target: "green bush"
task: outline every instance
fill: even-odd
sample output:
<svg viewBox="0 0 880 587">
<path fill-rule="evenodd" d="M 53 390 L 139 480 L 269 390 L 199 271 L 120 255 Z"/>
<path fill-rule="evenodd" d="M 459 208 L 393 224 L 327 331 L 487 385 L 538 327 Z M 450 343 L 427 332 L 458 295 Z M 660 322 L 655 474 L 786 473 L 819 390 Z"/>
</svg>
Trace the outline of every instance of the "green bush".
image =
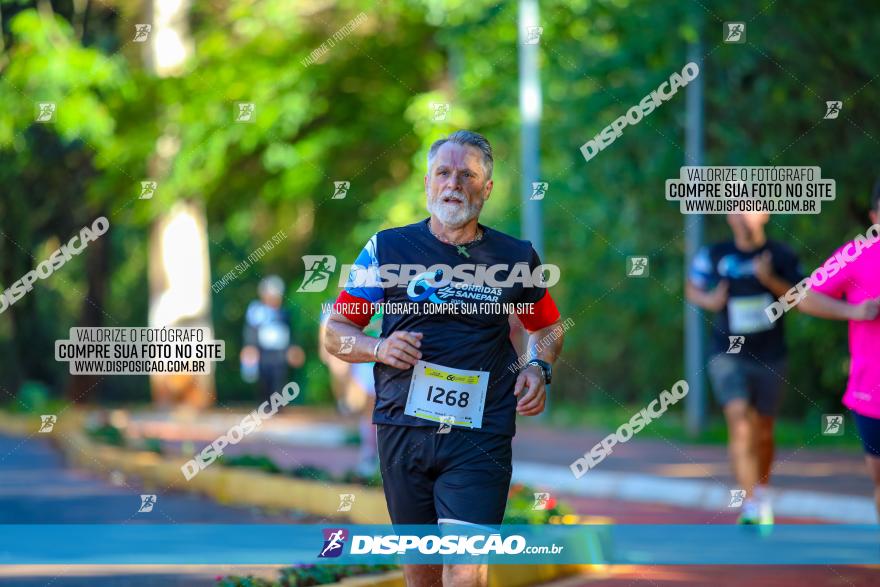
<svg viewBox="0 0 880 587">
<path fill-rule="evenodd" d="M 547 503 L 545 509 L 534 509 L 536 488 L 516 483 L 510 486 L 504 520 L 505 524 L 533 524 L 537 525 L 549 523 L 551 516 L 562 516 L 573 513 L 573 509 L 566 503 L 557 501 L 552 495 Z"/>
<path fill-rule="evenodd" d="M 309 480 L 330 481 L 334 481 L 333 475 L 331 473 L 324 469 L 310 465 L 305 465 L 296 467 L 289 472 L 290 476 L 297 478 Z"/>
<path fill-rule="evenodd" d="M 257 469 L 264 472 L 271 473 L 281 473 L 281 468 L 277 465 L 268 457 L 260 455 L 239 455 L 230 457 L 224 456 L 217 460 L 223 465 L 231 467 L 244 467 Z"/>
<path fill-rule="evenodd" d="M 30 413 L 43 412 L 49 403 L 50 395 L 50 390 L 46 385 L 38 381 L 28 380 L 23 383 L 20 388 L 18 394 L 18 401 L 12 404 L 15 409 Z"/>
<path fill-rule="evenodd" d="M 143 438 L 143 449 L 147 451 L 153 452 L 159 454 L 163 453 L 162 441 L 158 438 Z"/>
<path fill-rule="evenodd" d="M 90 437 L 98 442 L 120 447 L 126 446 L 126 439 L 122 431 L 118 428 L 109 424 L 105 424 L 105 425 L 85 430 Z"/>
</svg>

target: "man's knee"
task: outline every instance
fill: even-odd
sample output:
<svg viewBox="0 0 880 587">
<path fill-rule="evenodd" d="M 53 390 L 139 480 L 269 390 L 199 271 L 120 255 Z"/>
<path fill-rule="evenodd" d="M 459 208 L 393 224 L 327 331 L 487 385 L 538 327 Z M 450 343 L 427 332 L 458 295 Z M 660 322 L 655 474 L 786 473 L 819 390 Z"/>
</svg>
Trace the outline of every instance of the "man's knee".
<svg viewBox="0 0 880 587">
<path fill-rule="evenodd" d="M 774 418 L 760 415 L 757 418 L 757 426 L 756 435 L 759 441 L 766 443 L 772 443 L 773 439 L 774 423 Z"/>
<path fill-rule="evenodd" d="M 880 489 L 880 457 L 874 456 L 866 453 L 865 457 L 866 463 L 868 467 L 869 472 L 876 486 Z"/>
<path fill-rule="evenodd" d="M 467 565 L 444 565 L 444 587 L 486 587 L 488 580 L 488 565 L 479 564 L 477 565 L 465 564 Z"/>
<path fill-rule="evenodd" d="M 746 440 L 752 435 L 752 422 L 750 416 L 748 404 L 741 400 L 735 400 L 728 403 L 724 409 L 725 418 L 728 425 L 731 440 Z"/>
<path fill-rule="evenodd" d="M 443 565 L 403 565 L 405 578 L 407 587 L 436 587 L 441 584 L 443 571 Z"/>
</svg>

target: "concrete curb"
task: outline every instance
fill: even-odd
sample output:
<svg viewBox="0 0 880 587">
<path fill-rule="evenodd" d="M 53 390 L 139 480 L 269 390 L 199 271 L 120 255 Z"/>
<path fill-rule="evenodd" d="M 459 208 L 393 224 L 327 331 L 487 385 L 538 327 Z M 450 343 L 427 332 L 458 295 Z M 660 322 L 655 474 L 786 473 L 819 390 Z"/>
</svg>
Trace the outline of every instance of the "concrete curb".
<svg viewBox="0 0 880 587">
<path fill-rule="evenodd" d="M 730 488 L 721 487 L 716 482 L 697 480 L 673 479 L 635 473 L 590 471 L 580 479 L 575 479 L 569 468 L 565 466 L 523 462 L 513 462 L 513 480 L 539 487 L 553 487 L 561 495 L 607 498 L 638 502 L 659 503 L 683 507 L 695 507 L 711 511 L 735 511 L 727 507 L 730 499 Z M 876 524 L 877 518 L 874 502 L 871 498 L 848 495 L 838 495 L 809 491 L 786 489 L 771 489 L 774 513 L 778 516 L 789 517 L 812 518 L 835 523 L 864 524 Z"/>
</svg>

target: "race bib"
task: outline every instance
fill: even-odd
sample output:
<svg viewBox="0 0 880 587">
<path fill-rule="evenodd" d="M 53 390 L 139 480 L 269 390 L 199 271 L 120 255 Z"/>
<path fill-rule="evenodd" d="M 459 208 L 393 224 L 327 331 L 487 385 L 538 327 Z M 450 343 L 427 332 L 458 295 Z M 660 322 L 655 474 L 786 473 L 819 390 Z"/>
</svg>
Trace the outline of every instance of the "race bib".
<svg viewBox="0 0 880 587">
<path fill-rule="evenodd" d="M 481 428 L 483 413 L 489 378 L 489 372 L 456 369 L 424 361 L 418 361 L 414 368 L 404 414 L 436 422 L 448 422 L 455 425 L 471 428 Z"/>
<path fill-rule="evenodd" d="M 287 348 L 289 344 L 289 330 L 284 323 L 277 322 L 268 322 L 258 326 L 258 342 L 260 347 L 267 350 L 282 350 Z"/>
<path fill-rule="evenodd" d="M 773 326 L 766 314 L 765 310 L 775 299 L 768 293 L 750 296 L 729 298 L 727 306 L 730 334 L 745 334 L 770 330 Z"/>
</svg>

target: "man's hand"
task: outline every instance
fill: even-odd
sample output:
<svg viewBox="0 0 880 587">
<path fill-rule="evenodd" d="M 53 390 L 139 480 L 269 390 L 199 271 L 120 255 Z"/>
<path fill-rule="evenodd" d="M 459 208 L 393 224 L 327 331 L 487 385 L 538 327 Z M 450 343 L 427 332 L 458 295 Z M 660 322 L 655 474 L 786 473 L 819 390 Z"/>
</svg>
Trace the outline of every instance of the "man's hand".
<svg viewBox="0 0 880 587">
<path fill-rule="evenodd" d="M 704 308 L 713 312 L 720 312 L 726 305 L 728 300 L 729 284 L 728 280 L 723 280 L 711 291 L 706 293 L 704 298 L 705 302 Z"/>
<path fill-rule="evenodd" d="M 378 361 L 396 368 L 405 370 L 414 367 L 417 361 L 421 359 L 422 355 L 419 350 L 423 333 L 410 331 L 396 331 L 388 337 L 382 340 L 379 346 L 378 353 Z"/>
<path fill-rule="evenodd" d="M 753 258 L 753 267 L 755 276 L 761 284 L 766 285 L 772 281 L 775 276 L 772 263 L 772 253 L 768 250 Z"/>
<path fill-rule="evenodd" d="M 514 395 L 519 398 L 516 406 L 517 413 L 523 416 L 534 416 L 543 412 L 545 406 L 546 396 L 546 389 L 543 370 L 536 365 L 530 365 L 519 373 L 515 384 Z"/>
<path fill-rule="evenodd" d="M 286 354 L 287 360 L 289 365 L 295 368 L 301 368 L 305 361 L 305 355 L 302 347 L 296 345 L 288 347 Z"/>
<path fill-rule="evenodd" d="M 257 363 L 259 360 L 260 353 L 258 347 L 251 345 L 245 345 L 241 350 L 240 355 L 240 359 L 242 362 L 250 364 Z"/>
<path fill-rule="evenodd" d="M 870 299 L 858 304 L 851 305 L 851 320 L 860 321 L 869 321 L 875 319 L 880 311 L 880 298 L 875 299 Z"/>
</svg>

